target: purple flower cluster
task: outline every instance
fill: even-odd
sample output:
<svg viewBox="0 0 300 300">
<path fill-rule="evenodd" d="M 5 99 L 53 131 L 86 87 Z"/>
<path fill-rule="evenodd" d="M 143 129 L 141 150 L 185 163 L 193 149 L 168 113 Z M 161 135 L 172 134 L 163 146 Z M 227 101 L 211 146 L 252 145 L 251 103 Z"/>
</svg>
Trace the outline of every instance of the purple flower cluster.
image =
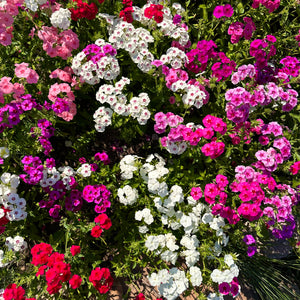
<svg viewBox="0 0 300 300">
<path fill-rule="evenodd" d="M 104 213 L 111 205 L 111 201 L 110 203 L 109 199 L 111 192 L 107 189 L 105 185 L 88 185 L 84 187 L 82 195 L 83 199 L 90 203 L 93 202 L 96 204 L 94 209 L 96 213 Z"/>
<path fill-rule="evenodd" d="M 42 107 L 33 99 L 31 95 L 27 94 L 27 95 L 22 96 L 23 101 L 21 103 L 19 102 L 12 102 L 8 104 L 7 104 L 0 108 L 0 133 L 2 133 L 5 129 L 6 128 L 11 128 L 19 123 L 20 123 L 20 115 L 22 115 L 25 111 L 29 111 L 34 108 L 40 110 Z"/>
<path fill-rule="evenodd" d="M 39 183 L 39 182 L 43 177 L 43 172 L 44 168 L 41 161 L 39 157 L 26 156 L 25 155 L 21 161 L 24 165 L 23 170 L 27 173 L 25 174 L 21 174 L 20 177 L 24 182 L 31 185 L 35 185 Z"/>
<path fill-rule="evenodd" d="M 247 40 L 250 40 L 252 37 L 253 32 L 256 30 L 256 27 L 253 21 L 250 17 L 244 17 L 243 20 L 246 23 L 239 22 L 235 22 L 230 25 L 228 29 L 228 34 L 231 35 L 231 43 L 236 44 L 234 43 L 238 43 L 241 38 L 243 37 Z"/>
<path fill-rule="evenodd" d="M 53 148 L 50 141 L 49 140 L 54 134 L 55 128 L 53 127 L 51 122 L 45 119 L 39 119 L 37 125 L 38 125 L 38 129 L 35 127 L 31 127 L 32 137 L 36 137 L 36 135 L 38 135 L 38 139 L 40 143 L 44 149 L 44 154 L 47 155 L 51 152 Z"/>
<path fill-rule="evenodd" d="M 269 13 L 272 13 L 274 11 L 278 8 L 280 4 L 280 0 L 253 0 L 252 8 L 258 8 L 259 6 L 259 4 L 261 4 L 266 7 L 269 11 Z"/>
<path fill-rule="evenodd" d="M 88 61 L 90 60 L 95 64 L 100 61 L 102 57 L 109 55 L 111 56 L 115 56 L 117 53 L 116 49 L 111 46 L 110 44 L 106 44 L 102 46 L 102 47 L 95 44 L 89 44 L 89 45 L 85 47 L 82 51 L 87 55 L 87 59 Z"/>
<path fill-rule="evenodd" d="M 300 73 L 300 61 L 295 57 L 288 56 L 280 60 L 280 63 L 284 65 L 284 67 L 278 71 L 281 73 L 283 73 L 283 75 L 287 80 L 288 76 L 294 77 L 298 77 Z"/>
<path fill-rule="evenodd" d="M 245 235 L 243 239 L 243 241 L 244 241 L 247 246 L 248 244 L 247 254 L 250 258 L 251 257 L 256 253 L 257 249 L 257 247 L 255 246 L 249 246 L 251 245 L 256 243 L 256 242 L 255 238 L 251 235 Z"/>
</svg>

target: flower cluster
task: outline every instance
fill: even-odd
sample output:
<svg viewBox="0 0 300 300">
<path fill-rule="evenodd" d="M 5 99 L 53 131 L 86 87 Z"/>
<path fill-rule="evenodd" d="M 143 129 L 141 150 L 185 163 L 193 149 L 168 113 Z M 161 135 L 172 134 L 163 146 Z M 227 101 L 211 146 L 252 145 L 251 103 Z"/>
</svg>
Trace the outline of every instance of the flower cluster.
<svg viewBox="0 0 300 300">
<path fill-rule="evenodd" d="M 103 231 L 104 230 L 102 229 L 107 230 L 112 226 L 112 223 L 109 217 L 105 214 L 99 214 L 94 220 L 95 223 L 100 225 L 96 225 L 92 228 L 91 235 L 96 238 L 100 237 Z"/>
<path fill-rule="evenodd" d="M 132 6 L 132 4 L 133 4 L 131 0 L 123 0 L 123 8 L 120 12 L 119 17 L 124 21 L 129 22 L 127 23 L 132 23 L 133 21 L 133 15 L 134 10 Z"/>
<path fill-rule="evenodd" d="M 104 213 L 111 205 L 111 201 L 110 203 L 109 199 L 111 192 L 107 189 L 105 185 L 101 184 L 102 185 L 86 185 L 83 190 L 82 195 L 83 199 L 90 203 L 94 202 L 96 204 L 95 205 L 94 209 L 96 213 Z"/>
<path fill-rule="evenodd" d="M 15 75 L 19 78 L 25 78 L 28 84 L 34 84 L 38 82 L 39 76 L 36 71 L 30 68 L 28 68 L 28 63 L 24 63 L 24 62 L 20 64 L 15 64 Z"/>
<path fill-rule="evenodd" d="M 81 0 L 74 0 L 72 1 L 76 3 L 76 8 L 70 8 L 71 14 L 71 18 L 73 21 L 77 21 L 80 19 L 87 18 L 85 19 L 91 20 L 95 19 L 96 16 L 98 12 L 98 9 L 95 3 L 91 1 L 90 5 L 88 2 L 84 2 Z M 101 2 L 105 2 L 103 1 L 105 0 L 101 1 Z"/>
<path fill-rule="evenodd" d="M 3 96 L 6 94 L 8 95 L 13 93 L 13 97 L 16 101 L 20 101 L 21 98 L 20 98 L 25 92 L 24 86 L 21 84 L 17 82 L 13 84 L 11 81 L 12 78 L 10 77 L 3 76 L 0 80 L 0 102 L 3 103 L 5 102 L 5 98 L 7 98 Z"/>
<path fill-rule="evenodd" d="M 27 242 L 25 241 L 23 237 L 19 236 L 15 236 L 14 238 L 10 237 L 7 237 L 5 243 L 5 244 L 8 248 L 8 250 L 13 250 L 11 251 L 18 252 L 23 251 L 28 248 Z"/>
<path fill-rule="evenodd" d="M 63 31 L 59 33 L 57 28 L 54 27 L 42 26 L 42 29 L 38 31 L 38 36 L 43 42 L 43 50 L 47 52 L 47 53 L 51 58 L 58 56 L 65 60 L 72 55 L 72 51 L 79 47 L 79 41 L 78 37 L 76 33 L 69 29 Z"/>
<path fill-rule="evenodd" d="M 93 270 L 92 271 L 90 276 L 89 277 L 89 281 L 92 282 L 93 286 L 97 289 L 100 294 L 104 294 L 108 292 L 111 288 L 113 283 L 113 279 L 108 268 L 100 268 L 98 267 Z"/>
<path fill-rule="evenodd" d="M 115 79 L 119 74 L 120 70 L 118 62 L 115 57 L 117 53 L 115 48 L 110 44 L 101 39 L 97 39 L 94 43 L 87 46 L 73 58 L 72 65 L 72 69 L 76 75 L 81 76 L 82 80 L 87 83 L 93 85 L 99 83 L 100 79 L 111 80 Z"/>
<path fill-rule="evenodd" d="M 144 16 L 147 18 L 152 19 L 154 17 L 155 22 L 160 23 L 163 21 L 163 5 L 157 4 L 150 4 L 150 6 L 145 9 L 144 12 Z"/>
<path fill-rule="evenodd" d="M 229 18 L 233 15 L 234 11 L 231 5 L 229 4 L 224 4 L 226 5 L 221 6 L 223 5 L 216 6 L 213 12 L 213 14 L 216 18 L 220 18 L 225 17 Z"/>
<path fill-rule="evenodd" d="M 9 284 L 5 289 L 2 296 L 4 297 L 1 299 L 8 300 L 36 300 L 36 298 L 26 298 L 25 295 L 25 291 L 20 285 L 19 287 L 15 284 Z"/>
<path fill-rule="evenodd" d="M 113 112 L 119 115 L 126 116 L 130 116 L 137 120 L 141 125 L 145 125 L 150 117 L 150 112 L 147 108 L 148 104 L 150 103 L 150 99 L 147 93 L 141 93 L 136 97 L 132 97 L 128 103 L 127 97 L 123 93 L 122 91 L 125 85 L 129 84 L 130 80 L 128 78 L 122 77 L 122 79 L 116 82 L 115 86 L 105 84 L 101 86 L 96 94 L 96 98 L 101 104 L 108 103 L 110 106 L 110 108 L 106 108 L 102 106 L 97 109 L 93 116 L 95 120 L 96 124 L 95 126 L 97 131 L 102 132 L 106 129 L 104 128 L 111 124 L 111 117 Z"/>
<path fill-rule="evenodd" d="M 59 10 L 58 10 L 53 13 L 52 14 L 50 18 L 51 23 L 54 27 L 66 30 L 68 29 L 70 25 L 71 13 L 69 9 L 59 8 Z"/>
<path fill-rule="evenodd" d="M 58 293 L 61 289 L 63 283 L 68 281 L 73 289 L 79 287 L 81 283 L 81 279 L 79 275 L 74 275 L 71 279 L 71 265 L 66 263 L 64 260 L 64 255 L 57 252 L 53 252 L 53 249 L 51 245 L 43 243 L 35 245 L 31 250 L 32 258 L 31 263 L 36 266 L 39 266 L 38 273 L 37 271 L 36 276 L 40 276 L 45 275 L 46 280 L 47 284 L 47 290 L 50 295 Z"/>
<path fill-rule="evenodd" d="M 239 22 L 235 22 L 230 25 L 228 29 L 228 33 L 231 37 L 231 43 L 235 44 L 239 42 L 239 41 L 243 36 L 246 40 L 250 40 L 252 37 L 253 32 L 256 30 L 256 27 L 253 21 L 250 17 L 244 17 L 243 20 L 246 23 Z"/>
<path fill-rule="evenodd" d="M 266 7 L 269 11 L 269 13 L 271 13 L 275 11 L 279 6 L 280 4 L 280 0 L 253 0 L 252 8 L 258 8 L 260 4 Z"/>
</svg>

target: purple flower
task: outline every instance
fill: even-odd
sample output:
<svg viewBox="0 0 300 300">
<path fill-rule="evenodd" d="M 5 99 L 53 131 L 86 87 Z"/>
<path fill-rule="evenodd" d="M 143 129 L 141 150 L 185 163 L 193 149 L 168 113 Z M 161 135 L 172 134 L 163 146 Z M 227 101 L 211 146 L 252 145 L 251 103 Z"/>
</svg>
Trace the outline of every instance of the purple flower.
<svg viewBox="0 0 300 300">
<path fill-rule="evenodd" d="M 251 235 L 245 235 L 245 238 L 244 236 L 243 241 L 247 244 L 245 245 L 250 245 L 256 243 L 256 242 L 255 238 Z"/>
<path fill-rule="evenodd" d="M 247 250 L 247 254 L 250 258 L 251 257 L 256 253 L 257 249 L 257 247 L 255 246 L 249 246 Z"/>
<path fill-rule="evenodd" d="M 222 282 L 224 283 L 219 284 L 219 292 L 224 295 L 228 295 L 230 292 L 230 285 L 226 282 Z"/>
<path fill-rule="evenodd" d="M 182 17 L 180 15 L 176 14 L 173 19 L 173 24 L 179 24 L 181 21 Z"/>
</svg>

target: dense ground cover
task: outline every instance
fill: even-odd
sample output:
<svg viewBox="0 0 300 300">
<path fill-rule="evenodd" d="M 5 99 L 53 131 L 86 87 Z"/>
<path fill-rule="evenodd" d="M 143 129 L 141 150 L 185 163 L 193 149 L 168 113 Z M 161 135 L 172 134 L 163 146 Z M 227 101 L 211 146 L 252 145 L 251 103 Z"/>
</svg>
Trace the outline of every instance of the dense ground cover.
<svg viewBox="0 0 300 300">
<path fill-rule="evenodd" d="M 131 283 L 140 278 L 145 267 L 149 270 L 148 280 L 164 299 L 171 300 L 197 290 L 200 299 L 222 299 L 225 295 L 236 297 L 240 291 L 240 282 L 245 281 L 264 299 L 300 299 L 291 286 L 299 285 L 300 256 L 299 221 L 300 120 L 298 98 L 300 82 L 300 10 L 299 1 L 268 0 L 238 1 L 153 1 L 106 0 L 90 1 L 0 0 L 0 169 L 0 277 L 1 299 L 105 299 L 116 277 Z M 283 256 L 275 258 L 268 251 L 274 242 L 288 243 L 289 249 Z M 146 299 L 143 294 L 137 292 L 137 299 Z"/>
</svg>

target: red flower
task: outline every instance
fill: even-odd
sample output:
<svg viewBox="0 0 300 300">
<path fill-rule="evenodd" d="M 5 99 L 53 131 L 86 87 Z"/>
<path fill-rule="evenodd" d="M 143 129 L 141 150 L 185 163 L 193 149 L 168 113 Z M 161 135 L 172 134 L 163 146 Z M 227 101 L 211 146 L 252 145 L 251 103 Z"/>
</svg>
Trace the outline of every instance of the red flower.
<svg viewBox="0 0 300 300">
<path fill-rule="evenodd" d="M 134 300 L 145 300 L 145 297 L 143 293 L 139 293 L 136 297 L 136 299 Z"/>
<path fill-rule="evenodd" d="M 73 275 L 73 276 L 69 281 L 71 288 L 74 289 L 78 288 L 81 284 L 82 282 L 82 278 L 78 275 Z"/>
<path fill-rule="evenodd" d="M 90 282 L 92 282 L 95 288 L 102 294 L 107 293 L 110 289 L 113 283 L 113 278 L 111 277 L 109 269 L 105 268 L 101 268 L 101 270 L 98 266 L 95 270 L 92 270 L 91 274 L 89 277 Z"/>
<path fill-rule="evenodd" d="M 80 253 L 81 249 L 81 247 L 80 246 L 72 245 L 70 249 L 70 251 L 73 257 L 74 255 L 75 257 L 75 255 Z"/>
<path fill-rule="evenodd" d="M 101 214 L 97 216 L 94 220 L 95 223 L 99 223 L 101 228 L 107 230 L 112 226 L 112 223 L 109 217 L 105 214 Z"/>
<path fill-rule="evenodd" d="M 91 233 L 92 236 L 96 238 L 100 237 L 103 231 L 101 227 L 97 225 L 93 227 Z"/>
</svg>

